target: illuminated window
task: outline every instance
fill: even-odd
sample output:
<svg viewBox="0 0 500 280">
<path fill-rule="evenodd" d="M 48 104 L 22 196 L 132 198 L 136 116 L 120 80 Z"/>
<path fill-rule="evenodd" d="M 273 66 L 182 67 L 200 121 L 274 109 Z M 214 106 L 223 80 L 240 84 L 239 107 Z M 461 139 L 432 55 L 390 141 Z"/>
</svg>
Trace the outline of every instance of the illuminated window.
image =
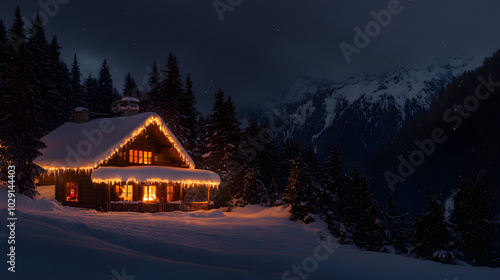
<svg viewBox="0 0 500 280">
<path fill-rule="evenodd" d="M 78 202 L 78 186 L 76 183 L 72 182 L 66 182 L 65 189 L 65 193 L 66 201 L 69 202 Z"/>
<path fill-rule="evenodd" d="M 156 199 L 156 186 L 144 186 L 144 192 L 143 201 L 148 202 L 155 201 Z"/>
<path fill-rule="evenodd" d="M 116 185 L 116 190 L 118 197 L 120 201 L 132 201 L 133 199 L 133 185 Z"/>
<path fill-rule="evenodd" d="M 152 159 L 153 153 L 149 151 L 135 150 L 129 150 L 129 163 L 144 164 L 152 164 Z"/>
<path fill-rule="evenodd" d="M 173 186 L 167 186 L 166 193 L 167 191 L 167 201 L 173 201 Z"/>
</svg>

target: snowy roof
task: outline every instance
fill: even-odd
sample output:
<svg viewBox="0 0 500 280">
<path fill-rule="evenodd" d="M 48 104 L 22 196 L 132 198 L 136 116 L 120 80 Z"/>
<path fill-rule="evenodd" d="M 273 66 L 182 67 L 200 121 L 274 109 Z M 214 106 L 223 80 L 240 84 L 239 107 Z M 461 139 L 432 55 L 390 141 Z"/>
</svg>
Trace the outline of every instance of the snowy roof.
<svg viewBox="0 0 500 280">
<path fill-rule="evenodd" d="M 161 181 L 178 182 L 197 183 L 218 184 L 220 183 L 220 179 L 219 175 L 211 171 L 198 169 L 191 169 L 174 167 L 160 166 L 139 166 L 117 167 L 102 166 L 92 172 L 91 177 L 94 182 L 105 181 L 123 181 L 121 182 L 132 181 L 142 182 L 151 181 Z"/>
<path fill-rule="evenodd" d="M 75 112 L 90 111 L 85 107 L 76 107 L 75 110 Z"/>
<path fill-rule="evenodd" d="M 139 103 L 140 102 L 137 98 L 131 97 L 124 97 L 120 100 L 123 101 L 130 101 Z"/>
<path fill-rule="evenodd" d="M 184 149 L 178 140 L 158 115 L 150 112 L 138 114 L 134 116 L 96 119 L 83 123 L 68 122 L 62 125 L 41 139 L 45 143 L 47 147 L 40 150 L 42 154 L 33 162 L 47 169 L 70 168 L 94 168 L 118 151 L 122 146 L 133 140 L 136 135 L 141 132 L 149 125 L 156 123 L 162 132 L 188 166 L 193 169 L 195 165 L 191 158 Z"/>
</svg>

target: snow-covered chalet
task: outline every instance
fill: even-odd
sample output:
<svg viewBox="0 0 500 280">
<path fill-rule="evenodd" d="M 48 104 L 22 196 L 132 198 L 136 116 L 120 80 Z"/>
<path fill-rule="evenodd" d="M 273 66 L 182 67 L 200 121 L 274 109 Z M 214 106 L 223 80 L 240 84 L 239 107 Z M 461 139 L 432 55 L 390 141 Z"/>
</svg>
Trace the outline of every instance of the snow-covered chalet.
<svg viewBox="0 0 500 280">
<path fill-rule="evenodd" d="M 206 170 L 195 169 L 194 162 L 162 119 L 156 113 L 143 113 L 127 116 L 89 120 L 89 111 L 84 108 L 75 108 L 75 122 L 68 122 L 62 125 L 41 139 L 48 146 L 40 150 L 42 154 L 34 162 L 48 171 L 45 177 L 49 176 L 55 183 L 55 198 L 63 205 L 89 208 L 106 211 L 131 211 L 150 212 L 180 210 L 208 209 L 210 201 L 210 189 L 219 186 L 220 178 L 216 173 Z M 199 187 L 207 191 L 206 201 L 190 202 L 183 202 L 183 191 L 192 187 Z"/>
</svg>

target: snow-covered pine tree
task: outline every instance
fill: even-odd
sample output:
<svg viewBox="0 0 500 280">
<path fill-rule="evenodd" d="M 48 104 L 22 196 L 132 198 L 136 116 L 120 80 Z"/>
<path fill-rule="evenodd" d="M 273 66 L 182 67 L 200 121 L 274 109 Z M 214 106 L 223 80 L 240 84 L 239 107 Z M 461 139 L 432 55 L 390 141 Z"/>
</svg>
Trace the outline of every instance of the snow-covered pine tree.
<svg viewBox="0 0 500 280">
<path fill-rule="evenodd" d="M 97 112 L 99 109 L 99 98 L 98 83 L 97 79 L 92 77 L 92 73 L 89 73 L 88 77 L 85 79 L 83 87 L 84 87 L 84 102 L 88 109 L 93 112 Z"/>
<path fill-rule="evenodd" d="M 198 145 L 196 149 L 197 153 L 199 153 L 200 156 L 198 160 L 199 162 L 196 163 L 198 167 L 197 168 L 203 169 L 207 169 L 207 165 L 203 156 L 207 153 L 206 149 L 207 145 L 206 138 L 205 140 L 206 130 L 206 125 L 208 117 L 206 117 L 202 115 L 201 114 L 198 118 L 197 123 L 197 131 L 198 135 L 197 139 Z"/>
<path fill-rule="evenodd" d="M 280 200 L 281 195 L 278 190 L 278 186 L 276 182 L 275 181 L 274 177 L 273 177 L 269 186 L 267 189 L 268 193 L 268 202 L 267 206 L 269 207 L 273 207 L 279 205 L 281 205 L 281 198 Z"/>
<path fill-rule="evenodd" d="M 12 27 L 10 30 L 10 40 L 16 44 L 12 46 L 12 51 L 9 57 L 7 74 L 5 78 L 5 87 L 0 95 L 4 97 L 0 106 L 5 109 L 4 115 L 0 122 L 0 135 L 2 135 L 2 144 L 5 148 L 3 156 L 7 164 L 15 166 L 15 171 L 16 191 L 32 198 L 37 194 L 36 187 L 33 180 L 42 172 L 42 168 L 33 163 L 33 160 L 40 155 L 39 149 L 45 147 L 44 143 L 39 140 L 43 133 L 41 119 L 41 109 L 37 101 L 37 97 L 30 83 L 29 74 L 29 57 L 26 47 L 24 23 L 18 6 L 15 12 L 15 19 Z"/>
<path fill-rule="evenodd" d="M 344 208 L 345 200 L 343 199 L 345 184 L 345 177 L 343 169 L 343 163 L 339 148 L 335 145 L 327 159 L 325 169 L 324 167 L 321 185 L 322 189 L 321 195 L 319 198 L 319 207 L 321 215 L 327 224 L 330 232 L 337 235 L 338 222 L 340 221 L 342 211 Z"/>
<path fill-rule="evenodd" d="M 369 184 L 367 175 L 359 176 L 356 165 L 354 164 L 349 175 L 345 180 L 345 186 L 343 194 L 343 203 L 344 207 L 341 218 L 341 225 L 339 225 L 338 233 L 340 238 L 339 242 L 343 244 L 350 244 L 345 242 L 349 242 L 349 240 L 353 240 L 358 246 L 363 246 L 366 241 L 364 237 L 360 235 L 359 231 L 356 228 L 358 223 L 363 215 L 372 205 L 372 203 L 369 192 Z"/>
<path fill-rule="evenodd" d="M 389 244 L 383 244 L 393 248 L 395 253 L 400 254 L 408 254 L 412 247 L 413 233 L 413 229 L 407 218 L 407 214 L 403 214 L 396 205 L 393 198 L 391 193 L 390 193 L 387 200 L 387 207 L 384 212 L 383 219 L 386 224 L 385 230 L 387 231 L 386 237 L 388 237 Z M 385 252 L 389 252 L 392 250 L 387 246 Z"/>
<path fill-rule="evenodd" d="M 303 189 L 307 198 L 307 212 L 316 215 L 320 212 L 319 205 L 319 198 L 322 194 L 321 195 L 322 190 L 320 186 L 320 169 L 312 143 L 309 143 L 303 151 L 303 157 L 305 168 L 305 170 L 308 174 L 311 180 L 309 185 L 307 189 Z"/>
<path fill-rule="evenodd" d="M 224 98 L 225 96 L 223 91 L 219 89 L 215 96 L 214 106 L 211 113 L 208 117 L 205 128 L 206 133 L 204 137 L 206 144 L 206 152 L 203 156 L 208 167 L 212 170 L 220 173 L 226 163 L 222 161 L 224 157 L 225 150 L 228 143 L 224 126 L 225 118 L 225 102 Z"/>
<path fill-rule="evenodd" d="M 307 204 L 311 201 L 310 195 L 312 187 L 312 179 L 302 158 L 303 157 L 299 155 L 294 162 L 293 160 L 288 184 L 283 195 L 283 200 L 285 203 L 290 205 L 291 220 L 295 221 L 300 220 L 307 224 L 315 221 L 314 213 L 311 212 L 311 206 Z"/>
<path fill-rule="evenodd" d="M 262 176 L 259 171 L 256 167 L 250 167 L 246 172 L 244 176 L 243 185 L 243 195 L 242 199 L 244 204 L 250 204 L 263 205 L 261 206 L 267 205 L 268 202 L 267 191 L 264 184 L 261 180 Z"/>
<path fill-rule="evenodd" d="M 446 263 L 453 263 L 455 260 L 454 254 L 448 250 L 450 250 L 451 235 L 447 224 L 444 217 L 444 211 L 441 203 L 437 200 L 435 195 L 430 190 L 429 199 L 429 212 L 418 218 L 416 220 L 414 224 L 415 236 L 415 248 L 411 251 L 421 258 L 428 259 Z"/>
<path fill-rule="evenodd" d="M 279 156 L 278 172 L 279 176 L 278 175 L 277 181 L 280 193 L 283 193 L 288 183 L 288 180 L 292 166 L 292 163 L 297 157 L 301 152 L 300 144 L 296 141 L 291 141 L 290 139 L 286 139 L 281 149 L 281 152 Z"/>
<path fill-rule="evenodd" d="M 115 91 L 113 85 L 112 77 L 110 73 L 110 69 L 106 59 L 104 59 L 100 69 L 98 81 L 98 85 L 97 89 L 98 95 L 97 99 L 93 101 L 97 104 L 96 108 L 96 112 L 101 113 L 110 114 L 111 112 L 112 104 L 118 96 L 116 96 Z"/>
<path fill-rule="evenodd" d="M 356 231 L 355 240 L 355 244 L 361 248 L 365 248 L 372 251 L 381 251 L 385 245 L 388 245 L 389 241 L 389 236 L 386 235 L 386 225 L 383 220 L 379 219 L 382 217 L 382 212 L 380 207 L 376 201 L 372 197 L 370 200 L 370 205 L 362 214 L 360 218 L 355 227 Z"/>
<path fill-rule="evenodd" d="M 262 176 L 262 181 L 267 189 L 270 185 L 273 178 L 276 174 L 277 168 L 277 161 L 278 163 L 276 148 L 273 135 L 268 135 L 272 132 L 269 130 L 254 119 L 248 119 L 248 125 L 245 129 L 243 135 L 243 140 L 239 148 L 239 151 L 248 165 L 257 168 Z"/>
<path fill-rule="evenodd" d="M 453 199 L 454 206 L 450 220 L 453 225 L 458 237 L 455 245 L 463 255 L 464 260 L 473 265 L 478 265 L 483 266 L 490 265 L 490 262 L 493 257 L 492 250 L 494 243 L 494 228 L 491 221 L 492 217 L 487 208 L 487 203 L 485 195 L 484 178 L 484 173 L 482 172 L 477 174 L 472 178 L 468 180 L 463 180 L 458 187 L 456 194 Z"/>
<path fill-rule="evenodd" d="M 206 133 L 204 137 L 206 145 L 206 152 L 203 156 L 209 169 L 218 173 L 221 177 L 221 184 L 219 193 L 217 198 L 218 202 L 224 205 L 228 203 L 233 197 L 241 197 L 242 190 L 241 188 L 244 175 L 242 171 L 243 167 L 241 165 L 242 162 L 241 157 L 238 153 L 237 148 L 241 140 L 241 131 L 239 127 L 240 123 L 237 119 L 234 105 L 230 96 L 226 102 L 224 92 L 219 89 L 215 96 L 215 100 L 213 110 L 209 116 L 205 127 Z"/>
</svg>

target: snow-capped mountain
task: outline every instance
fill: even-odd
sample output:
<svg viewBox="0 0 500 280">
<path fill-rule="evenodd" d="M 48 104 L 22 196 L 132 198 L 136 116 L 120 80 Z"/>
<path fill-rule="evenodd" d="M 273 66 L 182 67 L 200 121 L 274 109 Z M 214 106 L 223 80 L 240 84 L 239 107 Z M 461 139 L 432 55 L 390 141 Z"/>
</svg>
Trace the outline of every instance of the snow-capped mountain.
<svg viewBox="0 0 500 280">
<path fill-rule="evenodd" d="M 286 129 L 277 136 L 279 141 L 290 139 L 298 140 L 304 144 L 311 142 L 315 146 L 320 157 L 325 157 L 330 150 L 333 144 L 338 144 L 349 161 L 363 158 L 383 141 L 389 140 L 404 124 L 412 119 L 419 113 L 427 109 L 442 88 L 446 86 L 452 79 L 461 75 L 465 71 L 473 69 L 481 64 L 482 59 L 457 57 L 450 59 L 442 60 L 426 66 L 412 69 L 406 68 L 400 68 L 381 75 L 359 75 L 342 82 L 315 82 L 305 79 L 297 81 L 276 101 L 265 104 L 261 113 L 269 119 L 277 112 L 284 112 L 285 108 L 288 115 L 288 123 Z"/>
</svg>

